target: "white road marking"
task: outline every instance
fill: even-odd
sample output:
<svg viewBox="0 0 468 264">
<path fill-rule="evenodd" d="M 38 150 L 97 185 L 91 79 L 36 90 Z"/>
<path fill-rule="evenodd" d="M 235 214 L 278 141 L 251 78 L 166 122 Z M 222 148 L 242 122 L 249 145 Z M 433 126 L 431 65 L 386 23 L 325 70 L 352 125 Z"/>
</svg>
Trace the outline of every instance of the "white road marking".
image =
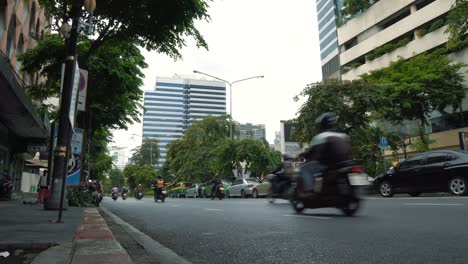
<svg viewBox="0 0 468 264">
<path fill-rule="evenodd" d="M 404 205 L 411 206 L 415 206 L 419 205 L 426 206 L 462 206 L 465 204 L 448 203 L 404 203 Z"/>
<path fill-rule="evenodd" d="M 319 219 L 333 219 L 330 217 L 319 216 L 307 215 L 284 215 L 282 216 L 291 217 L 297 217 L 304 218 Z"/>
<path fill-rule="evenodd" d="M 173 204 L 169 206 L 173 207 L 180 207 L 180 205 L 176 205 Z"/>
<path fill-rule="evenodd" d="M 203 210 L 210 211 L 223 211 L 225 210 L 220 209 L 206 208 Z"/>
<path fill-rule="evenodd" d="M 211 233 L 206 232 L 202 233 L 202 235 L 214 235 L 214 233 Z"/>
</svg>

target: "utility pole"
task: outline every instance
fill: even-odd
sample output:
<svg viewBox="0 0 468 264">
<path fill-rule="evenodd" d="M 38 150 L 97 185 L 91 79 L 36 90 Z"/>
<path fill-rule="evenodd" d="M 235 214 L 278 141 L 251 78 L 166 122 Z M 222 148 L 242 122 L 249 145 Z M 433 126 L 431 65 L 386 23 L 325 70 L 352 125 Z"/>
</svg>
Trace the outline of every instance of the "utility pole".
<svg viewBox="0 0 468 264">
<path fill-rule="evenodd" d="M 63 86 L 59 115 L 59 124 L 57 137 L 57 145 L 54 151 L 52 192 L 44 209 L 59 210 L 58 219 L 54 223 L 62 223 L 62 212 L 64 208 L 64 201 L 66 193 L 66 184 L 68 168 L 68 157 L 71 152 L 70 147 L 72 132 L 72 122 L 75 122 L 69 119 L 73 93 L 74 77 L 77 65 L 76 61 L 77 47 L 77 42 L 79 31 L 81 12 L 84 2 L 88 11 L 92 12 L 95 7 L 95 0 L 72 0 L 72 6 L 70 14 L 72 22 L 65 61 L 65 66 Z"/>
</svg>

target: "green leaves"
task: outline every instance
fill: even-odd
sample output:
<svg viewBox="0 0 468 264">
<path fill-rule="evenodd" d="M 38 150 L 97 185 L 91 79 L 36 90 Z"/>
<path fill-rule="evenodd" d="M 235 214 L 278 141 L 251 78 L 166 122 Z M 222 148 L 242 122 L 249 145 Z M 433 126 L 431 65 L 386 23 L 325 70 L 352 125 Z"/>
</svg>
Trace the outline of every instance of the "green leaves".
<svg viewBox="0 0 468 264">
<path fill-rule="evenodd" d="M 134 152 L 132 156 L 132 160 L 138 165 L 143 166 L 149 166 L 155 168 L 156 164 L 158 164 L 159 154 L 160 156 L 159 145 L 158 147 L 159 140 L 155 138 L 143 138 L 143 142 L 142 145 L 134 149 L 135 152 Z"/>
<path fill-rule="evenodd" d="M 213 117 L 209 116 L 198 122 L 193 124 L 186 132 L 184 138 L 171 143 L 168 148 L 167 161 L 170 173 L 176 175 L 176 180 L 183 180 L 204 182 L 216 177 L 228 179 L 233 178 L 233 170 L 241 167 L 241 163 L 245 164 L 247 170 L 250 171 L 252 176 L 259 176 L 266 173 L 279 165 L 281 158 L 281 154 L 271 150 L 261 141 L 253 140 L 245 140 L 229 139 L 229 116 Z"/>
<path fill-rule="evenodd" d="M 462 46 L 466 46 L 468 42 L 468 38 L 466 34 L 468 33 L 468 0 L 456 0 L 455 4 L 452 8 L 447 18 L 447 28 L 446 32 L 450 34 L 448 45 L 449 48 L 453 49 Z"/>
</svg>

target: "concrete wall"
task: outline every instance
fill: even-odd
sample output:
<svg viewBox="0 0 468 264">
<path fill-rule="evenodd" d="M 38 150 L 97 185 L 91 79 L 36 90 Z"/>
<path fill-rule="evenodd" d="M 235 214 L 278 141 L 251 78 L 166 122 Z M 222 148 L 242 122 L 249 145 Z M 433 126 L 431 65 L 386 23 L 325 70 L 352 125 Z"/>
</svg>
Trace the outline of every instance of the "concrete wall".
<svg viewBox="0 0 468 264">
<path fill-rule="evenodd" d="M 395 39 L 410 32 L 435 18 L 448 12 L 455 1 L 456 0 L 438 0 L 415 12 L 387 28 L 370 37 L 348 50 L 340 54 L 341 65 L 345 65 L 350 62 Z M 376 17 L 387 16 L 388 10 L 398 11 L 394 6 L 404 7 L 403 3 L 406 4 L 414 1 L 407 0 L 391 1 L 396 4 L 387 10 L 384 4 L 388 4 L 390 0 L 381 0 L 360 16 L 350 21 L 344 26 L 338 29 L 339 40 L 340 46 L 352 38 L 357 36 L 362 32 L 376 23 L 380 20 Z M 365 28 L 357 23 L 362 20 L 367 25 Z M 354 25 L 358 28 L 350 28 L 350 25 Z M 374 24 L 370 24 L 371 21 L 375 22 Z"/>
<path fill-rule="evenodd" d="M 358 79 L 360 75 L 361 75 L 370 71 L 380 69 L 388 66 L 392 62 L 398 60 L 400 56 L 405 59 L 410 58 L 433 48 L 437 47 L 446 43 L 448 39 L 448 35 L 444 33 L 446 27 L 442 27 L 442 28 L 427 34 L 420 38 L 412 41 L 406 45 L 399 48 L 391 52 L 385 54 L 373 60 L 369 61 L 362 65 L 356 68 L 354 68 L 342 75 L 343 80 L 349 80 Z"/>
</svg>

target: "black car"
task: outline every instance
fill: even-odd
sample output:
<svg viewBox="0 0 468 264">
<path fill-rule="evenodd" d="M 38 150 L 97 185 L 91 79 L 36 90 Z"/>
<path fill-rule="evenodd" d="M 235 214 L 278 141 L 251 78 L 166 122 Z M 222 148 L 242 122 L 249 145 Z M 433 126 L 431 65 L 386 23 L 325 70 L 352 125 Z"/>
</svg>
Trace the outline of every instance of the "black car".
<svg viewBox="0 0 468 264">
<path fill-rule="evenodd" d="M 413 196 L 417 196 L 424 192 L 446 192 L 448 191 L 454 195 L 460 196 L 468 194 L 467 186 L 468 184 L 468 152 L 446 150 L 432 151 L 419 154 L 408 159 L 402 162 L 396 167 L 376 177 L 373 183 L 375 190 L 384 197 L 390 197 L 397 193 L 407 193 Z"/>
</svg>

